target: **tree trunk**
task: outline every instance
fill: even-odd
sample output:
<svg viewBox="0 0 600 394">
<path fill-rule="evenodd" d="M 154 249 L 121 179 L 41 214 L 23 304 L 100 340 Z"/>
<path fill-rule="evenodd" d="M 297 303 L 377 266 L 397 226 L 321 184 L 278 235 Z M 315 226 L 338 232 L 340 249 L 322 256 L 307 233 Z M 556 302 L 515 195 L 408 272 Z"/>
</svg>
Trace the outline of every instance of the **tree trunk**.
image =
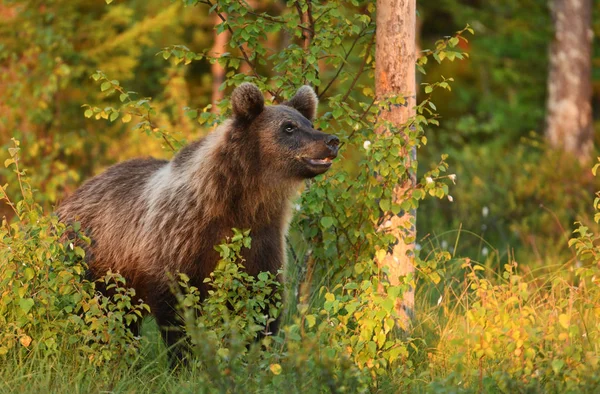
<svg viewBox="0 0 600 394">
<path fill-rule="evenodd" d="M 375 77 L 377 99 L 382 100 L 391 96 L 403 96 L 407 99 L 405 105 L 392 107 L 380 113 L 381 120 L 389 122 L 399 131 L 415 114 L 416 96 L 415 68 L 416 58 L 416 0 L 377 0 L 376 64 Z M 377 261 L 380 265 L 388 268 L 390 284 L 395 285 L 400 283 L 400 278 L 414 272 L 414 245 L 416 212 L 412 211 L 393 217 L 382 226 L 382 230 L 392 232 L 397 240 L 391 254 L 388 253 L 383 261 Z M 403 318 L 398 323 L 402 328 L 407 329 L 414 310 L 414 288 L 403 294 L 403 299 L 398 301 L 396 308 Z M 411 174 L 411 178 L 394 186 L 394 198 L 398 201 L 404 197 L 404 192 L 415 184 L 415 174 Z M 399 152 L 403 156 L 410 156 L 412 160 L 416 160 L 416 150 Z M 390 131 L 381 127 L 376 133 L 382 134 Z"/>
<path fill-rule="evenodd" d="M 224 91 L 218 89 L 225 80 L 226 72 L 225 68 L 216 61 L 211 65 L 212 79 L 212 95 L 211 99 L 212 107 L 211 112 L 216 113 L 219 111 L 217 105 L 224 97 Z M 216 27 L 222 21 L 216 13 L 214 13 L 213 18 L 215 28 L 214 31 L 214 42 L 211 51 L 211 55 L 216 58 L 220 57 L 223 53 L 227 52 L 227 47 L 229 40 L 229 32 L 226 30 L 218 35 Z"/>
<path fill-rule="evenodd" d="M 593 145 L 593 133 L 591 99 L 592 95 L 591 78 L 592 32 L 591 26 L 592 6 L 592 0 L 552 0 L 551 9 L 555 32 L 553 41 L 550 48 L 550 56 L 546 126 L 546 136 L 550 145 L 556 149 L 560 149 L 573 155 L 583 164 L 590 162 Z"/>
</svg>

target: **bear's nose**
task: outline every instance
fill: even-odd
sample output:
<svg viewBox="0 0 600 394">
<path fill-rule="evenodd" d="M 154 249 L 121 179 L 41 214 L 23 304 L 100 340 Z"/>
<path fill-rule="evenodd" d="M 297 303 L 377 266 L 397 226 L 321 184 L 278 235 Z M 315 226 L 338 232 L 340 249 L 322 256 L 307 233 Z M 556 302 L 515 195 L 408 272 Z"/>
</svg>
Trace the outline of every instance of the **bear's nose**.
<svg viewBox="0 0 600 394">
<path fill-rule="evenodd" d="M 329 135 L 326 139 L 325 143 L 333 152 L 337 152 L 338 147 L 340 142 L 339 138 L 334 135 Z"/>
</svg>

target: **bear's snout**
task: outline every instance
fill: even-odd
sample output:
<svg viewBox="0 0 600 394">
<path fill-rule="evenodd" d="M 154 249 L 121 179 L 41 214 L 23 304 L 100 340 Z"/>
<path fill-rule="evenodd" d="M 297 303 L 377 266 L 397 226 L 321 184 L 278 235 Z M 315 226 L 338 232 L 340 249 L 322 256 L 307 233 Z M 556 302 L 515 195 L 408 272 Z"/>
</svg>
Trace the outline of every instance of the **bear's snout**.
<svg viewBox="0 0 600 394">
<path fill-rule="evenodd" d="M 331 153 L 332 157 L 333 158 L 337 157 L 340 141 L 338 137 L 334 135 L 328 135 L 325 141 L 325 143 Z"/>
</svg>

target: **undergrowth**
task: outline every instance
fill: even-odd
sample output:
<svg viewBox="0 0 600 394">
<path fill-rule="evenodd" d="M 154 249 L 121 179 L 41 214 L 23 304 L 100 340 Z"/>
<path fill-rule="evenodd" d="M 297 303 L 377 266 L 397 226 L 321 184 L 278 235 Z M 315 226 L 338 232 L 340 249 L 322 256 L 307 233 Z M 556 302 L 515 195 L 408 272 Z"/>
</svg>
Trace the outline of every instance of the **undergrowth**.
<svg viewBox="0 0 600 394">
<path fill-rule="evenodd" d="M 267 331 L 266 309 L 275 317 L 282 306 L 277 278 L 265 272 L 255 278 L 243 272 L 242 248 L 251 247 L 251 231 L 236 231 L 234 237 L 217 246 L 222 259 L 217 270 L 207 280 L 212 286 L 211 296 L 202 303 L 185 276 L 179 276 L 181 313 L 193 356 L 188 365 L 169 369 L 164 345 L 152 320 L 145 321 L 142 337 L 134 337 L 125 325 L 140 318 L 146 305 L 135 300 L 135 294 L 118 274 L 108 273 L 102 280 L 114 293 L 110 298 L 95 291 L 95 284 L 85 280 L 84 247 L 89 240 L 75 227 L 67 229 L 54 215 L 46 215 L 35 202 L 24 171 L 19 168 L 19 144 L 15 140 L 10 163 L 19 176 L 22 196 L 16 204 L 2 191 L 2 196 L 14 210 L 17 218 L 11 224 L 4 219 L 0 231 L 0 313 L 0 392 L 66 391 L 169 392 L 332 392 L 594 392 L 600 389 L 599 367 L 600 343 L 600 253 L 597 233 L 580 224 L 570 244 L 579 258 L 545 275 L 523 274 L 513 259 L 506 261 L 500 275 L 468 258 L 459 258 L 441 250 L 433 250 L 420 266 L 417 316 L 412 332 L 402 334 L 395 329 L 394 303 L 399 290 L 374 276 L 371 280 L 347 278 L 342 284 L 322 288 L 298 304 L 295 313 L 285 313 L 281 331 L 277 336 Z M 600 196 L 595 201 L 596 223 L 600 222 Z M 71 232 L 69 241 L 63 234 Z"/>
</svg>

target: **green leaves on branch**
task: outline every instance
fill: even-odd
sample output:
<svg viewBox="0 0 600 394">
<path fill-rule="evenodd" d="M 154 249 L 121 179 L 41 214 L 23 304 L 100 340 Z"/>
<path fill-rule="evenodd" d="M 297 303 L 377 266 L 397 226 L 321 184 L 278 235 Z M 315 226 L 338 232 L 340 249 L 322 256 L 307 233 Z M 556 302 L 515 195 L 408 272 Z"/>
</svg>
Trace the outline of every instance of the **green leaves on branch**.
<svg viewBox="0 0 600 394">
<path fill-rule="evenodd" d="M 467 32 L 473 35 L 474 33 L 473 29 L 468 24 L 465 28 L 455 33 L 455 35 L 435 42 L 435 50 L 428 49 L 422 50 L 422 56 L 417 59 L 417 70 L 423 74 L 426 74 L 424 67 L 427 64 L 429 55 L 439 63 L 445 60 L 453 61 L 457 59 L 461 60 L 469 57 L 468 53 L 462 50 L 457 50 L 455 49 L 461 42 L 468 43 L 468 40 L 463 36 Z"/>
<path fill-rule="evenodd" d="M 173 45 L 165 48 L 161 51 L 156 54 L 161 55 L 165 60 L 172 59 L 176 65 L 183 62 L 184 65 L 187 65 L 196 60 L 202 60 L 207 56 L 203 53 L 196 53 L 192 51 L 184 45 Z M 224 57 L 229 54 L 221 54 L 221 57 Z"/>
<path fill-rule="evenodd" d="M 102 108 L 85 104 L 81 107 L 86 108 L 83 115 L 87 118 L 104 119 L 114 122 L 120 117 L 123 123 L 128 123 L 135 117 L 139 122 L 135 125 L 134 130 L 140 130 L 150 135 L 163 139 L 170 150 L 175 151 L 185 144 L 173 136 L 172 132 L 164 128 L 158 126 L 154 120 L 157 112 L 151 103 L 151 98 L 136 98 L 138 94 L 132 91 L 128 91 L 123 88 L 118 80 L 110 80 L 103 72 L 98 70 L 90 77 L 95 81 L 100 84 L 100 90 L 108 95 L 119 94 L 120 107 L 116 108 L 111 106 Z"/>
</svg>

